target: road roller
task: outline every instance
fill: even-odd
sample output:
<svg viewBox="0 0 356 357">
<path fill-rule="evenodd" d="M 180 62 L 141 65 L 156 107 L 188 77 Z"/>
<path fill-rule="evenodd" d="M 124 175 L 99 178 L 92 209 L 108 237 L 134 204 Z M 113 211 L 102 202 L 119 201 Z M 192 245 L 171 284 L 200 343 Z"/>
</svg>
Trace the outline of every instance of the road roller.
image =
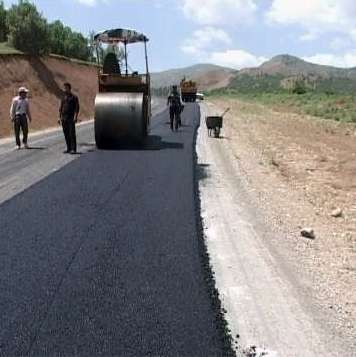
<svg viewBox="0 0 356 357">
<path fill-rule="evenodd" d="M 124 29 L 119 28 L 100 32 L 94 36 L 94 42 L 98 64 L 98 92 L 95 99 L 95 113 L 94 120 L 95 138 L 96 144 L 99 149 L 119 144 L 128 141 L 138 143 L 142 143 L 148 134 L 151 115 L 151 103 L 150 76 L 148 64 L 147 44 L 149 40 L 145 35 L 134 30 Z M 137 71 L 131 69 L 128 62 L 128 45 L 142 43 L 144 47 L 145 65 L 145 73 L 141 74 Z"/>
</svg>

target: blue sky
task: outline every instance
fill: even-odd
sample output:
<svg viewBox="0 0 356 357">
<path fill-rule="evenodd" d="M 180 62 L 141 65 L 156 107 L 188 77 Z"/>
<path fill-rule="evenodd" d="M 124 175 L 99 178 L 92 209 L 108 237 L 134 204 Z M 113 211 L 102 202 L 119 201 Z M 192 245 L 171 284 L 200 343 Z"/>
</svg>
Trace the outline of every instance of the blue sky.
<svg viewBox="0 0 356 357">
<path fill-rule="evenodd" d="M 312 62 L 347 67 L 356 66 L 356 0 L 351 0 L 33 0 L 41 12 L 51 21 L 58 19 L 75 29 L 87 34 L 91 30 L 98 30 L 116 27 L 127 27 L 139 30 L 148 35 L 150 39 L 149 49 L 151 69 L 155 71 L 201 63 L 212 63 L 237 68 L 256 66 L 275 55 L 285 53 L 296 55 Z M 6 7 L 17 1 L 5 0 Z"/>
</svg>

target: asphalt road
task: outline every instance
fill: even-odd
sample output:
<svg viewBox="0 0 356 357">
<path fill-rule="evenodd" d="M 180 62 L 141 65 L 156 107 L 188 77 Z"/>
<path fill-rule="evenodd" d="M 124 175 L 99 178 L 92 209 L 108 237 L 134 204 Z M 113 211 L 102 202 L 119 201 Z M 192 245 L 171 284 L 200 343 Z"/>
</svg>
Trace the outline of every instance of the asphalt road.
<svg viewBox="0 0 356 357">
<path fill-rule="evenodd" d="M 52 174 L 46 175 L 39 169 L 42 179 L 22 192 L 7 198 L 0 206 L 0 356 L 220 356 L 228 354 L 224 347 L 224 336 L 219 327 L 209 290 L 202 262 L 197 224 L 194 184 L 194 134 L 199 121 L 199 106 L 187 104 L 183 119 L 186 125 L 177 133 L 172 133 L 167 125 L 168 115 L 166 111 L 154 117 L 150 139 L 143 148 L 123 148 L 117 151 L 98 151 L 93 147 L 92 130 L 89 125 L 80 136 L 89 149 L 69 163 L 57 162 Z M 41 162 L 40 155 L 48 156 L 51 150 L 58 152 L 61 144 L 57 141 L 51 146 L 47 139 L 45 149 L 18 153 L 18 171 L 23 166 L 21 162 Z M 0 158 L 0 183 L 9 178 L 9 166 L 4 153 Z"/>
<path fill-rule="evenodd" d="M 10 138 L 0 139 L 0 204 L 26 189 L 56 171 L 57 171 L 70 162 L 78 158 L 83 154 L 94 150 L 95 146 L 92 121 L 88 121 L 77 124 L 77 139 L 79 155 L 62 155 L 66 147 L 61 127 L 53 128 L 40 132 L 32 133 L 30 129 L 29 143 L 31 150 L 14 150 L 15 146 L 15 142 L 13 137 Z M 152 111 L 155 116 L 164 109 L 164 101 L 159 98 L 153 98 Z"/>
</svg>

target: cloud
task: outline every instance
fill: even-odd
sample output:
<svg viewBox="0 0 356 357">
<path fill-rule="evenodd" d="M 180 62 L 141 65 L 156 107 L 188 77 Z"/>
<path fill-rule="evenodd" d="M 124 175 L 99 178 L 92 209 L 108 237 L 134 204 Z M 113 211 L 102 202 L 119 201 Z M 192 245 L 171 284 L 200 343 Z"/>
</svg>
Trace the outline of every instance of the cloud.
<svg viewBox="0 0 356 357">
<path fill-rule="evenodd" d="M 267 22 L 285 25 L 299 25 L 307 32 L 300 39 L 304 41 L 309 41 L 317 39 L 321 35 L 325 33 L 337 33 L 349 36 L 356 41 L 356 25 L 355 21 L 356 13 L 356 2 L 353 0 L 310 0 L 306 1 L 284 0 L 273 0 L 271 6 L 266 15 Z"/>
<path fill-rule="evenodd" d="M 186 17 L 201 25 L 234 25 L 251 22 L 255 14 L 257 7 L 255 0 L 182 0 L 182 9 Z"/>
<path fill-rule="evenodd" d="M 208 26 L 195 31 L 181 46 L 181 50 L 186 54 L 191 56 L 196 61 L 207 63 L 211 63 L 236 69 L 239 69 L 249 67 L 254 67 L 259 65 L 267 60 L 267 58 L 260 56 L 256 56 L 242 49 L 225 49 L 231 47 L 233 41 L 227 32 L 217 27 Z"/>
<path fill-rule="evenodd" d="M 211 46 L 229 45 L 232 41 L 229 35 L 224 30 L 217 28 L 208 26 L 201 29 L 197 30 L 185 41 L 181 47 L 182 51 L 187 54 L 193 55 L 195 57 L 200 57 L 204 56 L 207 51 L 211 50 Z"/>
<path fill-rule="evenodd" d="M 226 51 L 218 52 L 212 52 L 208 58 L 208 62 L 219 65 L 229 67 L 236 69 L 239 69 L 251 67 L 256 67 L 260 65 L 264 62 L 268 60 L 266 57 L 261 56 L 257 56 L 248 52 L 244 50 L 238 49 L 231 49 Z"/>
<path fill-rule="evenodd" d="M 303 57 L 304 60 L 310 62 L 318 64 L 345 68 L 356 67 L 356 50 L 353 50 L 340 55 L 330 54 L 328 53 L 318 54 L 311 56 L 307 57 Z"/>
<path fill-rule="evenodd" d="M 109 3 L 109 0 L 74 0 L 84 5 L 88 6 L 93 7 L 100 3 L 104 3 L 105 4 Z"/>
</svg>

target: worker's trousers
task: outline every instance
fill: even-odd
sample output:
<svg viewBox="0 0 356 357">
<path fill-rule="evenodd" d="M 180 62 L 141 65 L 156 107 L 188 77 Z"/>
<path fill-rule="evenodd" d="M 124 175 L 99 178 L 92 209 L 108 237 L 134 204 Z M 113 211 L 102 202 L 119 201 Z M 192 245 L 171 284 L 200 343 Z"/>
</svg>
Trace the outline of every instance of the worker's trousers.
<svg viewBox="0 0 356 357">
<path fill-rule="evenodd" d="M 175 128 L 176 129 L 178 129 L 178 126 L 181 126 L 181 114 L 180 116 L 181 111 L 179 107 L 177 106 L 170 106 L 169 110 L 170 118 L 170 124 L 172 131 L 174 127 L 174 119 L 176 119 Z"/>
<path fill-rule="evenodd" d="M 76 135 L 76 131 L 74 118 L 62 118 L 62 126 L 65 139 L 67 147 L 67 151 L 72 151 L 76 152 L 77 150 Z"/>
<path fill-rule="evenodd" d="M 23 144 L 27 145 L 28 133 L 28 125 L 27 116 L 26 114 L 22 114 L 20 115 L 16 115 L 14 121 L 14 128 L 16 143 L 17 146 L 21 146 L 20 133 L 21 129 L 22 130 L 23 136 Z"/>
</svg>

